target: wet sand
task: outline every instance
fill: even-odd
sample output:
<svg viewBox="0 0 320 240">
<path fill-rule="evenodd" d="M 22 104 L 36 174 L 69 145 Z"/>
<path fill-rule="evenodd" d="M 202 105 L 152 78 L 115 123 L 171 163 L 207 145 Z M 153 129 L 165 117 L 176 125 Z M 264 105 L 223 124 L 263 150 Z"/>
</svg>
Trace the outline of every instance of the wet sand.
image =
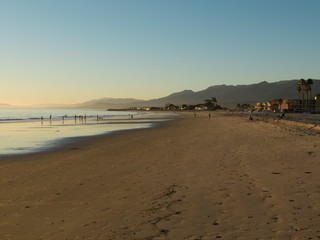
<svg viewBox="0 0 320 240">
<path fill-rule="evenodd" d="M 79 143 L 75 143 L 63 149 L 48 153 L 34 154 L 0 159 L 0 239 L 183 239 L 193 240 L 200 239 L 320 239 L 320 140 L 318 130 L 310 126 L 304 127 L 299 124 L 270 120 L 259 120 L 250 121 L 243 117 L 212 113 L 209 121 L 207 113 L 200 113 L 195 117 L 191 114 L 186 114 L 174 121 L 167 122 L 156 128 L 127 131 L 109 135 L 93 137 Z"/>
</svg>

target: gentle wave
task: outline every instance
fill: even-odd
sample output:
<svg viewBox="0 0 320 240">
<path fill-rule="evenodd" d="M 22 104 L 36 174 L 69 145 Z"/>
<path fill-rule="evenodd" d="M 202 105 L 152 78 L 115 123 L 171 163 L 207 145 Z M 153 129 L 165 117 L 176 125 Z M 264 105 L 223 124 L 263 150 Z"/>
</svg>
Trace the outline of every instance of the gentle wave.
<svg viewBox="0 0 320 240">
<path fill-rule="evenodd" d="M 49 120 L 53 120 L 69 119 L 81 117 L 90 118 L 97 118 L 95 117 L 104 118 L 125 117 L 125 116 L 141 114 L 142 113 L 132 112 L 112 111 L 98 110 L 74 109 L 53 109 L 47 108 L 43 109 L 29 108 L 0 108 L 0 122 L 17 122 L 24 121 L 28 122 L 30 121 Z"/>
<path fill-rule="evenodd" d="M 15 154 L 22 154 L 41 151 L 64 145 L 65 141 L 70 141 L 76 137 L 80 137 L 104 134 L 122 130 L 145 128 L 152 127 L 157 122 L 168 119 L 173 115 L 164 113 L 128 112 L 114 112 L 87 110 L 65 110 L 39 109 L 30 111 L 26 109 L 19 110 L 15 109 L 11 111 L 0 109 L 1 116 L 0 123 L 0 155 Z M 48 114 L 42 120 L 41 116 L 45 116 L 45 113 L 52 113 L 52 120 Z M 24 117 L 19 118 L 12 115 L 19 115 Z M 79 118 L 80 115 L 88 117 L 86 118 Z"/>
</svg>

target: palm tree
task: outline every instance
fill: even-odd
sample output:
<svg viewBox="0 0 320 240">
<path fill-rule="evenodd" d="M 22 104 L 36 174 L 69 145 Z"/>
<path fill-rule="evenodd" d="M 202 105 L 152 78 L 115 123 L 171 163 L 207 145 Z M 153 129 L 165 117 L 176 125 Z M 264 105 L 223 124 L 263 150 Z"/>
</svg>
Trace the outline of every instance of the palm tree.
<svg viewBox="0 0 320 240">
<path fill-rule="evenodd" d="M 313 80 L 309 78 L 306 82 L 308 86 L 308 90 L 310 93 L 310 100 L 314 100 L 312 98 L 312 87 L 311 87 L 313 84 Z M 312 101 L 310 101 L 310 111 L 312 106 Z"/>
<path fill-rule="evenodd" d="M 297 85 L 296 89 L 299 94 L 299 100 L 301 100 L 301 86 L 299 85 Z"/>
<path fill-rule="evenodd" d="M 309 87 L 310 94 L 310 98 L 312 98 L 312 88 L 311 87 L 313 84 L 314 83 L 313 80 L 309 78 L 306 82 Z"/>
<path fill-rule="evenodd" d="M 307 84 L 306 80 L 302 79 L 300 79 L 297 84 L 297 90 L 300 94 L 301 89 L 302 91 L 302 108 L 304 108 L 304 92 L 306 91 L 307 87 L 306 88 Z"/>
<path fill-rule="evenodd" d="M 309 87 L 307 83 L 305 81 L 305 85 L 302 87 L 302 91 L 306 93 L 306 99 L 305 110 L 306 110 L 308 106 L 309 94 L 308 95 L 309 91 Z"/>
</svg>

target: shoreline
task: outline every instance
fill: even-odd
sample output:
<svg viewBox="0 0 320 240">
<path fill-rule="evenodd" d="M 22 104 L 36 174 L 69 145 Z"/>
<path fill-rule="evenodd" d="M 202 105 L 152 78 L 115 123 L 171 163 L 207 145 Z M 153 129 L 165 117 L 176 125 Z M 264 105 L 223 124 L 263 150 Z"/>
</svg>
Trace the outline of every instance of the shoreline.
<svg viewBox="0 0 320 240">
<path fill-rule="evenodd" d="M 154 128 L 158 128 L 166 124 L 181 118 L 190 117 L 194 116 L 195 111 L 185 111 L 183 112 L 165 112 L 172 118 L 140 118 L 134 119 L 133 123 L 131 119 L 116 118 L 118 119 L 102 119 L 99 124 L 144 124 L 148 123 L 154 125 L 146 128 L 130 129 L 123 129 L 83 136 L 72 136 L 54 140 L 53 142 L 36 150 L 30 152 L 24 153 L 0 154 L 0 162 L 5 160 L 7 158 L 23 157 L 27 155 L 50 153 L 71 148 L 71 150 L 74 146 L 86 144 L 100 137 L 104 138 L 110 136 L 124 132 L 136 131 L 140 131 L 144 129 Z M 280 125 L 288 129 L 290 128 L 299 131 L 309 131 L 320 133 L 320 114 L 312 117 L 313 121 L 312 122 L 304 117 L 309 117 L 309 115 L 293 114 L 288 118 L 281 119 L 277 119 L 278 113 L 260 113 L 258 114 L 253 114 L 254 118 L 253 122 L 261 120 L 270 124 Z M 201 112 L 196 112 L 198 116 L 207 117 L 208 114 L 219 116 L 241 117 L 245 120 L 251 114 L 246 112 L 237 112 L 229 113 L 225 112 L 203 111 Z M 73 122 L 73 120 L 68 120 L 69 122 Z M 17 124 L 15 123 L 7 123 L 10 124 Z M 90 125 L 91 123 L 85 124 Z"/>
<path fill-rule="evenodd" d="M 22 159 L 25 157 L 30 157 L 45 154 L 49 154 L 61 151 L 75 150 L 92 142 L 99 142 L 100 137 L 102 139 L 111 137 L 115 135 L 121 134 L 125 134 L 128 132 L 140 131 L 147 130 L 151 128 L 160 128 L 164 125 L 171 121 L 175 121 L 173 119 L 167 120 L 162 120 L 154 122 L 147 122 L 153 126 L 142 128 L 136 128 L 124 129 L 116 130 L 108 132 L 95 134 L 94 135 L 80 136 L 67 137 L 60 139 L 55 140 L 53 143 L 31 152 L 23 153 L 4 154 L 0 154 L 0 165 L 2 161 L 3 162 L 10 161 L 14 159 L 17 161 L 24 161 L 18 159 Z M 112 124 L 119 124 L 117 123 L 109 123 Z M 134 122 L 130 124 L 135 124 Z"/>
<path fill-rule="evenodd" d="M 49 121 L 49 120 L 37 122 L 18 122 L 0 123 L 0 127 L 2 134 L 2 138 L 6 139 L 0 150 L 0 156 L 16 155 L 20 155 L 46 151 L 51 151 L 69 142 L 75 141 L 87 136 L 96 136 L 128 129 L 145 128 L 153 127 L 153 125 L 159 122 L 168 120 L 175 117 L 171 114 L 143 114 L 129 118 L 128 116 L 120 117 L 119 116 L 100 119 L 95 120 L 94 118 L 82 119 L 75 120 L 69 119 L 62 122 L 58 120 Z"/>
<path fill-rule="evenodd" d="M 211 113 L 210 121 L 207 113 L 197 113 L 197 118 L 191 113 L 180 116 L 174 121 L 162 122 L 159 126 L 152 128 L 126 131 L 89 138 L 66 148 L 51 152 L 12 157 L 12 161 L 0 161 L 0 239 L 6 239 L 147 239 L 213 239 L 217 238 L 230 239 L 315 239 L 320 235 L 316 226 L 320 225 L 320 163 L 319 134 L 297 129 L 287 129 L 277 122 L 249 121 L 242 117 Z"/>
</svg>

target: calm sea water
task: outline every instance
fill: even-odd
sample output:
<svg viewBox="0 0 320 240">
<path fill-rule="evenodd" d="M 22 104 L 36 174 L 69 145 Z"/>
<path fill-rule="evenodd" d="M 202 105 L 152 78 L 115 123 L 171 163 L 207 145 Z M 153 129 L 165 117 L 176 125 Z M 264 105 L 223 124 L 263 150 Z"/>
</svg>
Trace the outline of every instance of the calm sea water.
<svg viewBox="0 0 320 240">
<path fill-rule="evenodd" d="M 116 117 L 120 116 L 122 117 L 130 115 L 130 114 L 137 115 L 138 113 L 134 112 L 109 111 L 96 110 L 74 109 L 65 109 L 43 108 L 0 108 L 0 122 L 10 122 L 33 121 L 38 121 L 42 116 L 44 120 L 49 119 L 51 115 L 52 120 L 59 120 L 63 117 L 66 119 L 74 118 L 74 116 L 87 116 L 88 118 L 97 116 L 102 117 Z M 144 113 L 140 113 L 140 115 Z"/>
<path fill-rule="evenodd" d="M 0 155 L 17 154 L 21 154 L 42 151 L 59 146 L 69 140 L 71 141 L 77 137 L 89 136 L 110 133 L 115 131 L 151 127 L 157 120 L 150 118 L 150 113 L 110 111 L 71 109 L 22 109 L 0 108 Z"/>
</svg>

